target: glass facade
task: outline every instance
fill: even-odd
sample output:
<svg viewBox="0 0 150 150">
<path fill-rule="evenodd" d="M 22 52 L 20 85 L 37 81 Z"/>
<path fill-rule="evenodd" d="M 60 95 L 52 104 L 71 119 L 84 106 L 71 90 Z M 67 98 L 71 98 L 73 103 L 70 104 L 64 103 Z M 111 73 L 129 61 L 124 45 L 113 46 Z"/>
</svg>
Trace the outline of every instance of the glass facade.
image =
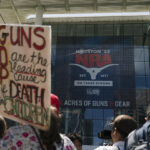
<svg viewBox="0 0 150 150">
<path fill-rule="evenodd" d="M 98 132 L 102 130 L 107 128 L 108 122 L 112 120 L 116 116 L 119 114 L 127 114 L 133 116 L 138 122 L 139 126 L 143 124 L 144 120 L 145 113 L 146 107 L 150 102 L 150 66 L 149 61 L 150 63 L 149 50 L 150 41 L 149 24 L 147 23 L 141 23 L 105 24 L 96 24 L 52 24 L 52 91 L 59 96 L 55 89 L 56 87 L 54 79 L 57 67 L 56 65 L 57 53 L 57 45 L 59 37 L 83 37 L 81 36 L 88 37 L 105 37 L 103 36 L 123 37 L 124 39 L 128 36 L 132 37 L 133 41 L 134 57 L 134 78 L 133 78 L 135 86 L 135 97 L 136 101 L 134 109 L 132 108 L 113 108 L 115 109 L 107 108 L 92 108 L 84 107 L 80 108 L 72 107 L 65 107 L 64 108 L 62 104 L 61 110 L 63 114 L 62 117 L 61 129 L 63 133 L 68 133 L 77 132 L 81 134 L 83 139 L 83 145 L 101 145 L 103 142 L 103 140 L 97 137 Z M 70 80 L 70 76 L 66 77 L 60 74 L 62 80 Z M 70 91 L 69 88 L 71 87 L 66 87 L 66 90 L 68 90 L 68 96 Z M 126 42 L 124 42 L 124 47 L 126 47 Z M 99 92 L 95 90 L 94 92 Z M 62 68 L 63 70 L 63 65 Z"/>
</svg>

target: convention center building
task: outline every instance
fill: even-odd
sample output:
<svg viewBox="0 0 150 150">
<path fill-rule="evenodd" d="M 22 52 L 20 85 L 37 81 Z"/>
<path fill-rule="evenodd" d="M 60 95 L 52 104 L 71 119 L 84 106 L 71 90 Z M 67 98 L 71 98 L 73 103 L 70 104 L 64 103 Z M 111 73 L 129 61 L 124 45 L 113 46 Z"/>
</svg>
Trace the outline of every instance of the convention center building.
<svg viewBox="0 0 150 150">
<path fill-rule="evenodd" d="M 60 112 L 62 117 L 61 124 L 61 132 L 66 134 L 75 132 L 81 134 L 83 141 L 83 146 L 87 149 L 101 145 L 105 142 L 103 141 L 110 142 L 105 139 L 97 137 L 100 131 L 107 130 L 111 130 L 109 123 L 113 120 L 115 116 L 122 114 L 126 114 L 130 115 L 136 119 L 139 126 L 143 125 L 147 106 L 150 105 L 150 0 L 112 0 L 114 1 L 106 0 L 41 0 L 37 1 L 23 0 L 11 0 L 14 2 L 10 4 L 5 0 L 1 0 L 0 11 L 1 16 L 0 21 L 1 24 L 17 24 L 42 25 L 51 26 L 52 31 L 51 52 L 51 92 L 57 95 L 60 100 Z"/>
</svg>

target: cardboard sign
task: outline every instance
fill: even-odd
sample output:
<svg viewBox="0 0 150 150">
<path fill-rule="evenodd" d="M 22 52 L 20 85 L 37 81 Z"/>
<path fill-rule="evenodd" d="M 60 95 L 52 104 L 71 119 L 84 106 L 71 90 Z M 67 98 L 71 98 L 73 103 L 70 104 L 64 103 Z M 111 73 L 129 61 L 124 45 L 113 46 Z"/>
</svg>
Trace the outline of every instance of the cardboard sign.
<svg viewBox="0 0 150 150">
<path fill-rule="evenodd" d="M 50 93 L 51 89 L 50 86 L 50 82 L 51 76 L 50 78 L 51 71 L 50 73 L 51 68 L 50 64 L 51 60 L 50 61 L 51 43 L 51 27 L 47 26 L 10 25 L 9 25 L 0 25 L 0 113 L 5 117 L 18 122 L 22 123 L 26 123 L 34 126 L 41 129 L 45 130 L 48 128 L 50 121 Z"/>
</svg>

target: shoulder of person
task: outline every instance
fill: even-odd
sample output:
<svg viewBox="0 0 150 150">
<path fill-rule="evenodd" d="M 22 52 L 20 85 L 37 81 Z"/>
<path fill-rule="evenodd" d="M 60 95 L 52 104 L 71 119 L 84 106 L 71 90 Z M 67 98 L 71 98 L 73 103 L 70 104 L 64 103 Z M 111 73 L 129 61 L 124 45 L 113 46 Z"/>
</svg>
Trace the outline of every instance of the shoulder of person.
<svg viewBox="0 0 150 150">
<path fill-rule="evenodd" d="M 64 150 L 73 149 L 71 150 L 76 150 L 76 148 L 73 143 L 66 135 L 62 134 L 60 134 L 62 141 L 64 145 Z"/>
<path fill-rule="evenodd" d="M 29 149 L 27 150 L 32 149 L 39 149 L 40 147 L 40 146 L 36 138 L 36 136 L 33 131 L 31 127 L 27 125 L 20 125 L 18 126 L 14 126 L 8 129 L 7 133 L 6 134 L 3 138 L 0 143 L 0 149 Z"/>
<path fill-rule="evenodd" d="M 62 139 L 66 142 L 70 142 L 68 143 L 72 142 L 71 143 L 73 142 L 64 134 L 60 134 L 61 139 Z"/>
<path fill-rule="evenodd" d="M 17 125 L 19 126 L 14 126 L 9 128 L 8 131 L 10 134 L 17 135 L 21 134 L 25 132 L 27 132 L 31 134 L 34 134 L 34 132 L 32 128 L 30 127 L 32 126 L 26 125 Z M 38 133 L 38 130 L 37 131 Z"/>
<path fill-rule="evenodd" d="M 15 125 L 17 126 L 13 126 L 8 129 L 9 130 L 14 130 L 12 131 L 17 130 L 25 130 L 23 129 L 28 130 L 26 129 L 30 130 L 32 128 L 28 125 Z"/>
<path fill-rule="evenodd" d="M 120 149 L 116 146 L 99 146 L 99 147 L 94 150 L 118 150 Z"/>
</svg>

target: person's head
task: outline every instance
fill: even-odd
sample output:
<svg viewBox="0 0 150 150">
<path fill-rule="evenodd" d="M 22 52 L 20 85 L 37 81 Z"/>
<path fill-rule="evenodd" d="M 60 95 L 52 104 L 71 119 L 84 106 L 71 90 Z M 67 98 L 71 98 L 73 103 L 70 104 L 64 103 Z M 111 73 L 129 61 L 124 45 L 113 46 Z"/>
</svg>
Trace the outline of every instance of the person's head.
<svg viewBox="0 0 150 150">
<path fill-rule="evenodd" d="M 124 141 L 126 137 L 127 137 L 129 133 L 137 128 L 137 124 L 135 120 L 131 116 L 125 115 L 120 115 L 116 117 L 113 122 L 111 135 L 112 137 L 113 143 L 117 142 L 118 141 Z"/>
<path fill-rule="evenodd" d="M 76 133 L 72 133 L 74 134 L 68 134 L 68 136 L 70 139 L 74 144 L 77 149 L 78 150 L 82 150 L 82 139 L 80 135 Z"/>
<path fill-rule="evenodd" d="M 150 120 L 150 106 L 148 106 L 146 110 L 146 115 L 145 120 L 147 120 L 145 121 Z"/>
<path fill-rule="evenodd" d="M 1 116 L 0 117 L 0 139 L 3 138 L 4 134 L 5 135 L 7 127 L 5 119 Z"/>
<path fill-rule="evenodd" d="M 55 107 L 56 108 L 55 111 L 56 109 L 56 114 L 59 115 L 60 101 L 58 97 L 59 96 L 55 96 L 57 95 L 51 93 L 50 97 L 51 99 L 51 106 Z"/>
<path fill-rule="evenodd" d="M 50 128 L 46 131 L 44 131 L 40 130 L 40 136 L 43 142 L 43 144 L 48 148 L 46 149 L 50 149 L 52 145 L 54 142 L 59 143 L 60 143 L 61 139 L 60 135 L 59 134 L 59 119 L 60 119 L 58 115 L 57 115 L 55 111 L 56 111 L 56 108 L 52 106 L 51 107 L 51 121 Z"/>
</svg>

